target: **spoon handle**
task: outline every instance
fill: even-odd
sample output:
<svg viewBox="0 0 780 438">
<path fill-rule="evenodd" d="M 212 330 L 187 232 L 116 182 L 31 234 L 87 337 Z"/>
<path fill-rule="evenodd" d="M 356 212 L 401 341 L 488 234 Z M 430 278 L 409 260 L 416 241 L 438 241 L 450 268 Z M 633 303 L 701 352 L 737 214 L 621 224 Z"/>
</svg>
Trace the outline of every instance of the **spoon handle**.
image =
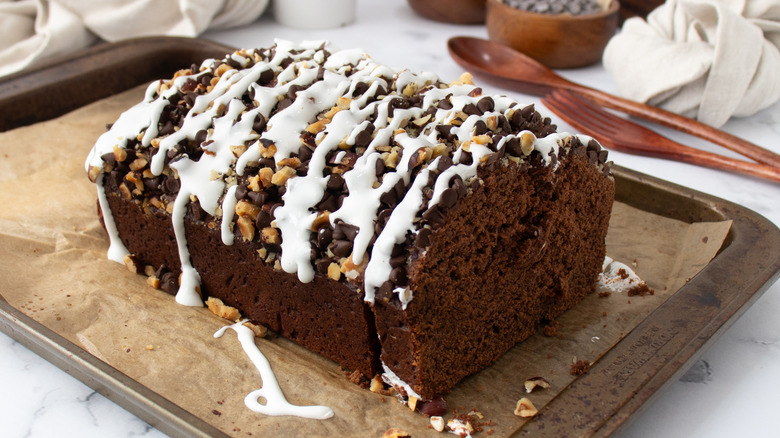
<svg viewBox="0 0 780 438">
<path fill-rule="evenodd" d="M 620 111 L 706 140 L 724 147 L 759 162 L 780 168 L 780 155 L 721 130 L 692 119 L 655 107 L 603 92 L 599 90 L 571 83 L 571 89 L 589 97 L 596 103 L 604 107 Z"/>
</svg>

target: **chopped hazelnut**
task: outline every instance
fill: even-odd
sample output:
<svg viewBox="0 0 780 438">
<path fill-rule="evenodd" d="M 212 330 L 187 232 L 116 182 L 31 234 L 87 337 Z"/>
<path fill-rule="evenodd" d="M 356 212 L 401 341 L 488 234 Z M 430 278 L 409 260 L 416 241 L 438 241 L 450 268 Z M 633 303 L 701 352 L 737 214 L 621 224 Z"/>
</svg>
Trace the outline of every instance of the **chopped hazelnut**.
<svg viewBox="0 0 780 438">
<path fill-rule="evenodd" d="M 517 403 L 514 414 L 521 417 L 526 418 L 535 416 L 539 412 L 528 398 L 521 398 Z"/>
<path fill-rule="evenodd" d="M 279 230 L 273 227 L 264 227 L 261 232 L 261 238 L 264 243 L 271 244 L 281 244 L 281 238 L 279 232 Z"/>
<path fill-rule="evenodd" d="M 430 417 L 430 423 L 434 430 L 438 432 L 440 432 L 444 431 L 445 423 L 443 417 L 439 416 L 434 416 Z"/>
<path fill-rule="evenodd" d="M 124 264 L 129 271 L 137 275 L 140 271 L 139 266 L 139 260 L 135 255 L 131 254 L 124 255 L 123 262 Z"/>
<path fill-rule="evenodd" d="M 381 438 L 411 438 L 411 434 L 407 432 L 400 429 L 392 428 L 391 428 L 384 432 L 384 433 Z"/>
<path fill-rule="evenodd" d="M 541 377 L 531 377 L 523 383 L 527 393 L 531 393 L 537 386 L 541 388 L 546 389 L 550 387 L 550 383 Z"/>
<path fill-rule="evenodd" d="M 328 271 L 327 274 L 330 279 L 337 281 L 340 279 L 341 275 L 341 269 L 339 265 L 335 263 L 331 263 L 328 267 Z"/>
<path fill-rule="evenodd" d="M 297 173 L 295 169 L 289 166 L 285 166 L 281 168 L 281 169 L 274 173 L 271 181 L 273 185 L 280 186 L 284 185 L 287 181 L 289 179 L 297 175 Z"/>
<path fill-rule="evenodd" d="M 520 137 L 520 141 L 521 149 L 526 156 L 530 154 L 533 151 L 536 138 L 532 133 L 528 132 L 523 132 Z"/>
<path fill-rule="evenodd" d="M 224 304 L 221 299 L 213 297 L 209 297 L 206 301 L 206 305 L 211 312 L 220 317 L 233 321 L 239 321 L 241 318 L 240 312 L 235 308 Z"/>
<path fill-rule="evenodd" d="M 117 162 L 122 162 L 126 160 L 127 158 L 127 154 L 125 150 L 117 145 L 116 144 L 113 148 L 113 153 L 115 158 Z"/>
<path fill-rule="evenodd" d="M 473 77 L 470 73 L 466 72 L 464 72 L 458 79 L 450 83 L 451 86 L 460 85 L 474 85 L 473 78 Z"/>
<path fill-rule="evenodd" d="M 129 168 L 134 171 L 138 171 L 143 169 L 148 163 L 148 160 L 144 157 L 139 157 L 129 164 Z"/>
<path fill-rule="evenodd" d="M 417 398 L 413 396 L 409 396 L 408 399 L 407 406 L 408 406 L 410 410 L 415 411 L 416 409 L 417 404 L 418 400 Z"/>
<path fill-rule="evenodd" d="M 251 323 L 247 321 L 243 323 L 243 325 L 249 328 L 253 332 L 256 337 L 260 338 L 264 338 L 267 334 L 268 330 L 266 326 Z"/>
<path fill-rule="evenodd" d="M 261 168 L 258 172 L 259 181 L 262 185 L 262 187 L 270 187 L 272 184 L 272 179 L 274 172 L 272 168 L 264 167 L 266 168 Z"/>
<path fill-rule="evenodd" d="M 371 380 L 370 387 L 370 391 L 376 393 L 380 393 L 384 391 L 384 385 L 381 378 L 377 375 Z"/>
<path fill-rule="evenodd" d="M 252 241 L 254 238 L 256 229 L 254 224 L 254 220 L 247 216 L 238 216 L 237 223 L 239 230 L 246 241 Z"/>
<path fill-rule="evenodd" d="M 248 217 L 254 222 L 262 209 L 260 207 L 246 200 L 241 200 L 236 203 L 235 209 L 235 213 L 241 217 Z"/>
<path fill-rule="evenodd" d="M 301 162 L 299 158 L 295 157 L 291 157 L 280 160 L 277 164 L 280 166 L 288 166 L 294 168 L 298 168 L 301 164 Z"/>
<path fill-rule="evenodd" d="M 147 284 L 151 287 L 155 289 L 159 289 L 160 287 L 160 279 L 155 276 L 156 275 L 152 275 L 147 278 Z"/>
<path fill-rule="evenodd" d="M 236 158 L 240 157 L 246 150 L 247 149 L 245 145 L 231 145 L 230 148 L 231 151 Z"/>
</svg>

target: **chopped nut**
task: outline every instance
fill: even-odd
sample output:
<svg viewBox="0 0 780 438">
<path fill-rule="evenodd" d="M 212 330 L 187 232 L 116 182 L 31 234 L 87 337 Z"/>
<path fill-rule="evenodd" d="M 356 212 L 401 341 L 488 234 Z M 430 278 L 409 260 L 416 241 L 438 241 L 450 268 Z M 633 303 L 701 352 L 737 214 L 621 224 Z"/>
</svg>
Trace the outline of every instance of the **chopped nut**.
<svg viewBox="0 0 780 438">
<path fill-rule="evenodd" d="M 137 274 L 140 272 L 139 267 L 140 264 L 138 259 L 135 255 L 131 254 L 124 255 L 123 262 L 124 264 L 129 271 L 135 274 Z"/>
<path fill-rule="evenodd" d="M 256 337 L 263 338 L 267 335 L 268 330 L 266 326 L 254 324 L 248 321 L 243 323 L 243 325 L 249 328 L 253 332 Z"/>
<path fill-rule="evenodd" d="M 280 160 L 277 164 L 280 166 L 288 166 L 294 168 L 298 168 L 301 164 L 301 162 L 299 158 L 295 157 L 289 157 L 291 158 L 287 158 Z"/>
<path fill-rule="evenodd" d="M 526 418 L 535 416 L 539 412 L 528 398 L 522 398 L 518 400 L 514 414 L 521 417 Z"/>
<path fill-rule="evenodd" d="M 272 180 L 274 172 L 273 169 L 267 167 L 261 169 L 258 171 L 259 183 L 261 183 L 263 187 L 270 187 L 272 184 Z"/>
<path fill-rule="evenodd" d="M 247 149 L 245 145 L 231 145 L 230 148 L 231 151 L 236 158 L 240 157 L 246 150 Z"/>
<path fill-rule="evenodd" d="M 235 213 L 241 217 L 249 217 L 253 221 L 255 221 L 262 208 L 246 200 L 242 199 L 236 203 L 235 209 Z"/>
<path fill-rule="evenodd" d="M 181 76 L 191 75 L 193 74 L 191 70 L 189 69 L 181 69 L 174 73 L 173 78 L 174 79 L 175 79 Z"/>
<path fill-rule="evenodd" d="M 281 238 L 278 229 L 273 227 L 264 227 L 261 232 L 261 238 L 264 243 L 271 244 L 281 244 Z"/>
<path fill-rule="evenodd" d="M 447 149 L 446 145 L 442 143 L 438 143 L 433 147 L 432 154 L 432 158 L 435 158 L 445 154 Z"/>
<path fill-rule="evenodd" d="M 144 157 L 139 157 L 129 164 L 129 166 L 130 170 L 134 171 L 138 171 L 144 169 L 144 167 L 148 164 L 148 160 Z"/>
<path fill-rule="evenodd" d="M 158 278 L 154 275 L 147 277 L 147 284 L 151 287 L 155 289 L 159 289 L 160 287 L 160 279 Z"/>
<path fill-rule="evenodd" d="M 458 79 L 450 83 L 451 86 L 460 85 L 474 85 L 473 78 L 473 77 L 470 73 L 466 72 L 464 72 Z"/>
<path fill-rule="evenodd" d="M 416 409 L 417 404 L 418 400 L 417 398 L 413 396 L 409 396 L 408 398 L 407 405 L 410 409 L 410 410 L 415 411 Z"/>
<path fill-rule="evenodd" d="M 127 154 L 125 150 L 117 145 L 116 144 L 113 148 L 113 153 L 115 158 L 117 162 L 124 162 L 127 158 Z"/>
<path fill-rule="evenodd" d="M 537 386 L 541 388 L 546 389 L 550 387 L 550 383 L 541 377 L 532 377 L 525 381 L 524 384 L 527 393 L 531 393 Z"/>
<path fill-rule="evenodd" d="M 239 321 L 241 318 L 240 312 L 235 308 L 224 304 L 221 299 L 213 297 L 209 297 L 206 301 L 206 305 L 211 312 L 220 317 L 233 321 Z"/>
<path fill-rule="evenodd" d="M 232 69 L 228 64 L 222 63 L 217 68 L 214 75 L 218 77 L 221 76 L 226 72 Z"/>
<path fill-rule="evenodd" d="M 523 132 L 520 137 L 520 141 L 521 149 L 526 156 L 530 154 L 533 151 L 536 138 L 532 133 L 528 132 Z"/>
<path fill-rule="evenodd" d="M 352 258 L 352 254 L 350 254 L 348 258 L 344 259 L 341 264 L 340 270 L 345 276 L 351 280 L 355 280 L 364 274 L 365 268 L 367 264 L 367 257 L 364 257 L 363 262 L 359 265 L 355 264 Z"/>
<path fill-rule="evenodd" d="M 392 428 L 391 428 L 384 432 L 384 433 L 381 438 L 411 438 L 411 434 L 407 432 L 400 429 Z"/>
<path fill-rule="evenodd" d="M 329 278 L 335 281 L 339 280 L 341 276 L 341 268 L 338 264 L 334 263 L 331 263 L 328 267 L 328 269 L 327 274 Z"/>
<path fill-rule="evenodd" d="M 150 265 L 146 265 L 145 267 L 144 265 L 144 275 L 148 276 L 147 277 L 155 275 L 156 271 L 156 269 L 154 266 Z"/>
<path fill-rule="evenodd" d="M 371 381 L 370 386 L 370 391 L 376 393 L 380 393 L 384 391 L 384 385 L 380 376 L 376 375 Z"/>
<path fill-rule="evenodd" d="M 328 211 L 324 211 L 317 216 L 312 223 L 311 230 L 314 231 L 329 223 L 329 216 L 330 212 Z"/>
<path fill-rule="evenodd" d="M 492 141 L 490 136 L 486 134 L 482 134 L 482 135 L 472 137 L 471 141 L 477 144 L 484 145 L 488 144 Z"/>
<path fill-rule="evenodd" d="M 313 134 L 317 134 L 325 130 L 327 125 L 331 120 L 327 118 L 323 118 L 311 124 L 306 127 L 306 132 Z"/>
<path fill-rule="evenodd" d="M 121 194 L 124 199 L 128 200 L 132 199 L 132 194 L 129 188 L 123 183 L 122 182 L 119 186 L 119 190 Z"/>
<path fill-rule="evenodd" d="M 257 142 L 262 157 L 265 158 L 272 158 L 275 154 L 277 150 L 277 148 L 275 144 L 270 144 L 269 146 L 265 146 L 261 143 Z"/>
<path fill-rule="evenodd" d="M 288 179 L 297 175 L 296 169 L 286 166 L 281 168 L 281 169 L 274 173 L 271 181 L 273 185 L 280 186 L 284 185 Z"/>
<path fill-rule="evenodd" d="M 254 238 L 256 229 L 254 224 L 254 220 L 247 216 L 238 216 L 237 223 L 239 230 L 246 241 L 252 241 Z"/>
<path fill-rule="evenodd" d="M 430 423 L 434 430 L 438 432 L 440 432 L 444 431 L 445 423 L 442 416 L 433 416 L 431 417 L 430 418 Z"/>
<path fill-rule="evenodd" d="M 88 175 L 91 182 L 96 182 L 101 172 L 101 168 L 98 166 L 90 166 L 89 169 Z"/>
</svg>

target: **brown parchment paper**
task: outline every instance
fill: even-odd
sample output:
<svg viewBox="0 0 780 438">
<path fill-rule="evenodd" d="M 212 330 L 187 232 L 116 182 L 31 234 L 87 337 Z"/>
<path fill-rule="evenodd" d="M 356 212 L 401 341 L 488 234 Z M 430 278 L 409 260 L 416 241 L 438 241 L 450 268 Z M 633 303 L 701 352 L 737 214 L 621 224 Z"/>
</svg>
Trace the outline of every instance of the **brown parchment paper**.
<svg viewBox="0 0 780 438">
<path fill-rule="evenodd" d="M 416 436 L 435 435 L 426 418 L 414 413 L 393 398 L 375 394 L 349 383 L 336 364 L 276 336 L 256 341 L 269 360 L 288 399 L 295 404 L 323 404 L 332 407 L 336 416 L 324 421 L 285 417 L 269 417 L 252 412 L 243 405 L 245 395 L 263 385 L 257 371 L 244 353 L 232 331 L 219 339 L 212 338 L 215 331 L 227 323 L 203 309 L 177 305 L 171 296 L 146 286 L 145 277 L 129 273 L 124 267 L 106 259 L 107 238 L 96 217 L 96 188 L 87 179 L 83 163 L 94 141 L 122 111 L 142 98 L 143 88 L 138 88 L 85 107 L 57 119 L 0 134 L 0 293 L 13 306 L 144 385 L 229 434 L 237 436 L 379 436 L 390 427 L 402 428 Z M 731 222 L 684 224 L 616 203 L 607 239 L 609 256 L 630 265 L 655 291 L 654 295 L 628 297 L 622 293 L 600 298 L 594 293 L 560 318 L 557 336 L 536 335 L 512 349 L 493 366 L 463 381 L 447 398 L 451 411 L 479 411 L 484 417 L 483 433 L 493 430 L 492 436 L 507 436 L 526 421 L 512 414 L 517 400 L 526 395 L 522 384 L 527 377 L 544 376 L 552 388 L 527 395 L 539 409 L 575 379 L 569 372 L 574 358 L 594 362 L 711 260 L 723 243 Z"/>
</svg>

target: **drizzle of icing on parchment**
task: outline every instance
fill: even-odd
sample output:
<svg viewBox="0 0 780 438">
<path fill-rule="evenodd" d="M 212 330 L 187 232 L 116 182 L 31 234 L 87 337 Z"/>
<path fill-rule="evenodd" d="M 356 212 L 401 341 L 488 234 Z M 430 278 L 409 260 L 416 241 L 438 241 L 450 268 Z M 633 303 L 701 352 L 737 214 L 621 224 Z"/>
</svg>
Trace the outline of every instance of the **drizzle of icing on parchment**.
<svg viewBox="0 0 780 438">
<path fill-rule="evenodd" d="M 263 383 L 263 387 L 251 392 L 245 397 L 245 405 L 252 411 L 271 416 L 280 416 L 289 415 L 307 418 L 324 420 L 333 417 L 334 413 L 332 409 L 326 406 L 315 405 L 309 406 L 300 406 L 289 403 L 282 392 L 274 373 L 268 361 L 256 345 L 255 336 L 251 329 L 243 325 L 244 321 L 240 321 L 234 324 L 222 327 L 214 334 L 214 338 L 221 338 L 228 329 L 234 330 L 242 347 L 259 372 Z M 266 403 L 260 403 L 259 398 L 264 398 Z"/>
</svg>

